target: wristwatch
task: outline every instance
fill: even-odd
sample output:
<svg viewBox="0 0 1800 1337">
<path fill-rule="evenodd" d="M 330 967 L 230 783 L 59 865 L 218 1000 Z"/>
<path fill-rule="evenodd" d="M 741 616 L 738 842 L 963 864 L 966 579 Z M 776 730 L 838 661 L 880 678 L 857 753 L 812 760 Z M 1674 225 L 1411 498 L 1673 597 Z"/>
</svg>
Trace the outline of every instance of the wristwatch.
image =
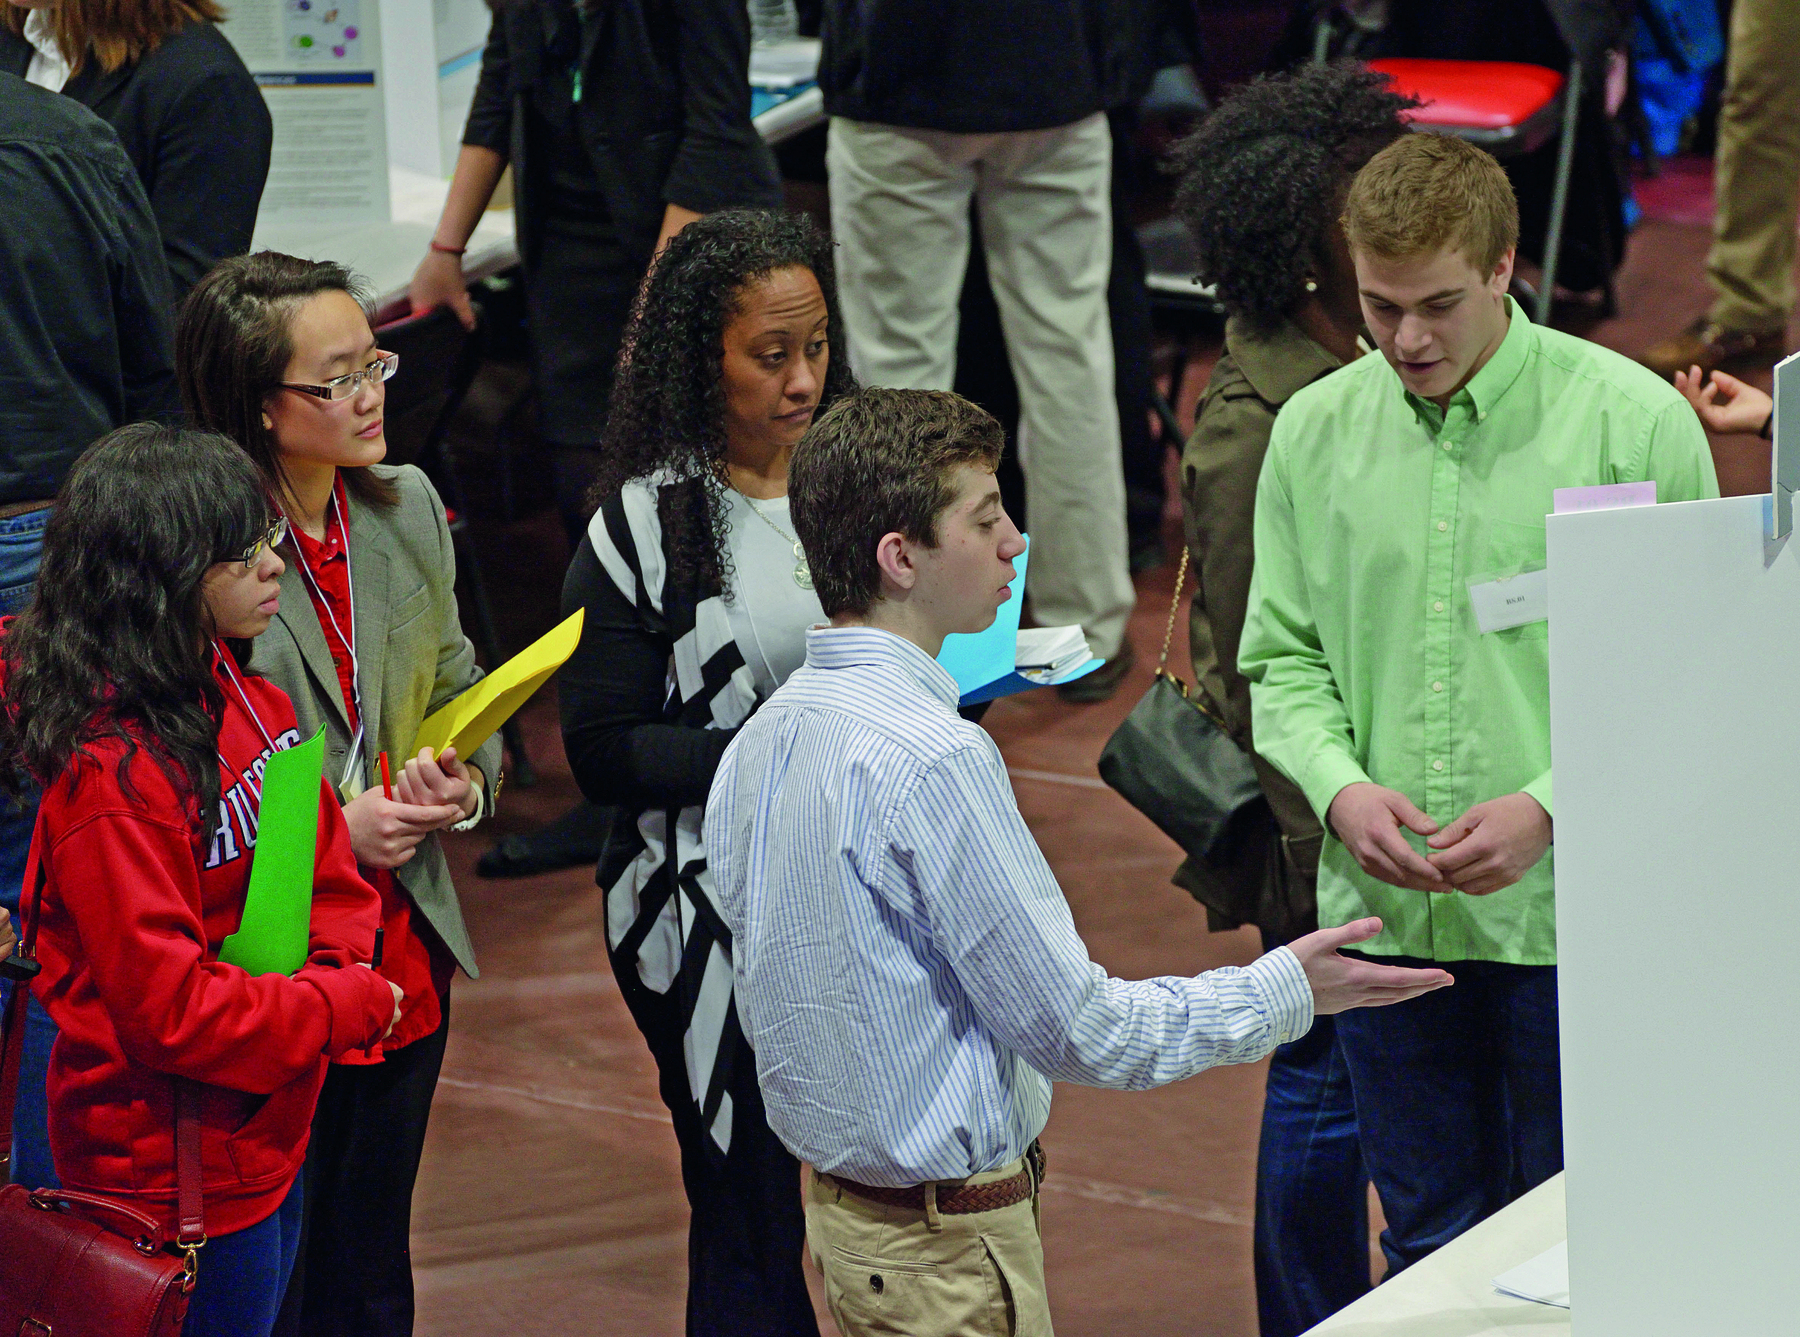
<svg viewBox="0 0 1800 1337">
<path fill-rule="evenodd" d="M 494 811 L 499 792 L 504 782 L 504 769 L 502 768 L 493 781 L 491 788 L 486 784 L 477 787 L 477 804 L 473 813 L 468 817 L 452 825 L 449 830 L 459 832 L 470 830 Z"/>
</svg>

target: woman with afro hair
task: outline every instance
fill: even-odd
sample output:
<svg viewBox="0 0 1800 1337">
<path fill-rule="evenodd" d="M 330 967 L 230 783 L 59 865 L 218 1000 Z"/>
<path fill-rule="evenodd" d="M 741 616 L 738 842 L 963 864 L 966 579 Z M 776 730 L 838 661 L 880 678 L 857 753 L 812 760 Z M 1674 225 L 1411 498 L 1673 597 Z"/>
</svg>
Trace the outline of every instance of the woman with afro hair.
<svg viewBox="0 0 1800 1337">
<path fill-rule="evenodd" d="M 1214 929 L 1256 923 L 1269 950 L 1317 928 L 1315 884 L 1323 830 L 1299 787 L 1254 753 L 1248 683 L 1235 669 L 1252 573 L 1252 521 L 1258 479 L 1276 415 L 1295 392 L 1358 356 L 1362 319 L 1355 276 L 1339 220 L 1352 178 L 1373 155 L 1407 131 L 1401 115 L 1413 102 L 1389 89 L 1386 77 L 1346 60 L 1255 81 L 1231 94 L 1171 155 L 1180 179 L 1175 205 L 1198 241 L 1201 281 L 1212 284 L 1228 313 L 1224 351 L 1213 369 L 1181 469 L 1186 537 L 1198 583 L 1189 618 L 1195 677 L 1208 705 L 1253 759 L 1279 830 L 1279 854 L 1247 875 L 1189 859 L 1176 878 L 1207 904 Z M 1258 1162 L 1255 1264 L 1262 1337 L 1296 1337 L 1369 1289 L 1366 1186 L 1348 1074 L 1329 1018 L 1320 1018 L 1308 1035 L 1277 1050 L 1271 1061 Z"/>
<path fill-rule="evenodd" d="M 617 811 L 596 879 L 606 889 L 607 944 L 620 989 L 658 1064 L 662 1096 L 673 1117 L 691 1211 L 687 1332 L 738 1337 L 788 1337 L 817 1331 L 801 1267 L 804 1232 L 798 1164 L 766 1125 L 752 1052 L 741 1034 L 733 1000 L 730 936 L 713 903 L 700 827 L 714 771 L 740 724 L 803 662 L 805 630 L 825 619 L 787 510 L 787 470 L 791 451 L 815 415 L 853 385 L 842 349 L 830 245 L 804 216 L 727 210 L 691 223 L 673 239 L 652 271 L 624 340 L 593 499 L 598 505 L 564 582 L 564 612 L 585 608 L 583 639 L 559 678 L 563 741 L 575 776 L 586 798 Z"/>
</svg>

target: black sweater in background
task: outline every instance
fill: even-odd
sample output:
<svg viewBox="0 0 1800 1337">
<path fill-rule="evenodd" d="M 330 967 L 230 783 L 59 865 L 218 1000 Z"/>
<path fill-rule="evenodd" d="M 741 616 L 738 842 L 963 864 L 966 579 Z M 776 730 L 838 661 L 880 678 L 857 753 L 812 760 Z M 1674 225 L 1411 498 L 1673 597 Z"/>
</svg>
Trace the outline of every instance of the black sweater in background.
<svg viewBox="0 0 1800 1337">
<path fill-rule="evenodd" d="M 859 121 L 960 133 L 1027 131 L 1069 124 L 1124 101 L 1143 36 L 1144 16 L 1141 0 L 871 0 L 824 0 L 821 13 L 822 54 L 820 80 L 829 114 Z"/>
</svg>

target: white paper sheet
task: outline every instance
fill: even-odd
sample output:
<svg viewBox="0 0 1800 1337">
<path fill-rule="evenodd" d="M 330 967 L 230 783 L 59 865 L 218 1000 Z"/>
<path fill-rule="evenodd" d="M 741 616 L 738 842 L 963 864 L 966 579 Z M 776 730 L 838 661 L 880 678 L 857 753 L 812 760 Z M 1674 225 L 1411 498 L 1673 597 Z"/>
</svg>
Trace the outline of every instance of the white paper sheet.
<svg viewBox="0 0 1800 1337">
<path fill-rule="evenodd" d="M 1567 1244 L 1566 1240 L 1525 1263 L 1493 1279 L 1493 1287 L 1503 1295 L 1564 1309 L 1569 1309 L 1569 1290 Z"/>
</svg>

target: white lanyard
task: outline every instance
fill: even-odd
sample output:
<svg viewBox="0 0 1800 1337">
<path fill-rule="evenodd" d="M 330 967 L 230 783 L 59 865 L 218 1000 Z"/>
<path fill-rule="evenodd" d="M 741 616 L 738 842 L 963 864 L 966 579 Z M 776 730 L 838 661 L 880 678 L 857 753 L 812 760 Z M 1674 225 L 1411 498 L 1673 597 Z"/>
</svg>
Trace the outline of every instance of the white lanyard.
<svg viewBox="0 0 1800 1337">
<path fill-rule="evenodd" d="M 235 661 L 227 648 L 215 642 L 215 652 L 226 669 L 227 675 L 247 713 L 263 738 L 271 756 L 277 750 L 275 742 L 270 736 L 250 700 L 239 675 Z M 243 771 L 231 763 L 221 750 L 216 749 L 221 764 L 238 776 L 239 780 L 254 792 L 260 802 L 260 790 Z"/>
<path fill-rule="evenodd" d="M 296 537 L 294 547 L 298 565 L 318 607 L 322 608 L 339 640 L 346 648 L 351 660 L 351 694 L 357 722 L 344 767 L 341 789 L 348 798 L 354 798 L 365 789 L 360 772 L 365 730 L 364 714 L 360 694 L 360 670 L 355 641 L 354 612 L 354 573 L 349 551 L 349 540 L 347 520 L 338 501 L 335 481 L 330 504 L 338 517 L 351 609 L 349 634 L 339 625 L 331 606 L 310 570 L 300 540 Z"/>
</svg>

